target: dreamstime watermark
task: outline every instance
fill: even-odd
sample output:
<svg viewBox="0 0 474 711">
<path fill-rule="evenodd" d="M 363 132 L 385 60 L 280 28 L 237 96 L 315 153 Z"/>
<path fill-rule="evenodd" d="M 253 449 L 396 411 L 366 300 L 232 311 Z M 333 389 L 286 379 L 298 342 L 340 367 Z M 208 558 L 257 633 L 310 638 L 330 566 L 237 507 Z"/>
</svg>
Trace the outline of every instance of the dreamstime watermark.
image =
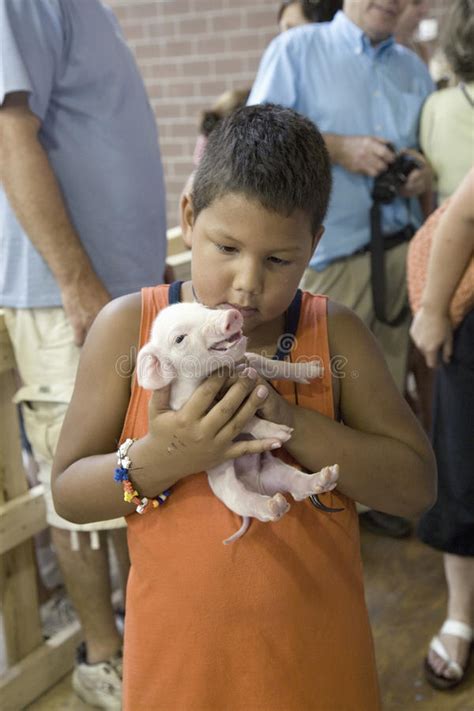
<svg viewBox="0 0 474 711">
<path fill-rule="evenodd" d="M 262 376 L 269 380 L 304 378 L 311 380 L 324 378 L 325 365 L 320 355 L 297 355 L 298 339 L 291 334 L 283 334 L 277 341 L 277 359 L 274 354 L 260 354 L 266 359 L 258 365 Z M 201 357 L 191 353 L 183 356 L 178 364 L 172 364 L 170 360 L 164 359 L 159 365 L 164 376 L 179 377 L 184 379 L 201 380 L 212 375 L 219 375 L 231 377 L 239 375 L 247 365 L 246 360 L 236 362 L 232 355 L 224 352 L 218 355 L 210 354 L 204 363 Z M 355 379 L 359 377 L 359 370 L 350 369 L 349 359 L 341 354 L 334 354 L 329 361 L 329 369 L 332 377 L 339 380 L 348 377 Z M 119 377 L 130 378 L 135 373 L 138 351 L 133 345 L 128 352 L 118 357 L 115 363 L 115 371 Z M 150 355 L 141 360 L 142 372 L 138 375 L 142 376 L 158 365 L 158 359 Z"/>
</svg>

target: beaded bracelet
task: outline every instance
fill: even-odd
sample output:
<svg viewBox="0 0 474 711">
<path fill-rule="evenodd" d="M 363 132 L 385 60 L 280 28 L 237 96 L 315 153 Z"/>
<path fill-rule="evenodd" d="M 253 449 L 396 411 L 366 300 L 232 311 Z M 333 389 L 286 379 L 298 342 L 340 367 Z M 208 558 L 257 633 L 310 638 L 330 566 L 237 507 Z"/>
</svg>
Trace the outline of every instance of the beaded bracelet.
<svg viewBox="0 0 474 711">
<path fill-rule="evenodd" d="M 129 472 L 132 463 L 128 455 L 129 448 L 137 439 L 127 438 L 119 447 L 117 451 L 117 468 L 115 469 L 114 478 L 116 482 L 122 482 L 124 495 L 123 497 L 125 502 L 132 503 L 136 506 L 136 513 L 141 514 L 145 513 L 152 508 L 156 508 L 165 502 L 171 493 L 170 490 L 165 490 L 155 498 L 150 499 L 146 497 L 141 497 L 129 477 Z"/>
</svg>

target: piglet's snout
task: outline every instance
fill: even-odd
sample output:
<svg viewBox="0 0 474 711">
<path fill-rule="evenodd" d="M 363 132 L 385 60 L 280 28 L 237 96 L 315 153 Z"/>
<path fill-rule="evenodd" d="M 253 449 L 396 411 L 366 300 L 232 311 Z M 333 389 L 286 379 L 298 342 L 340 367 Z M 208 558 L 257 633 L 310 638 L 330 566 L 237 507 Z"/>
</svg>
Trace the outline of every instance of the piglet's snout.
<svg viewBox="0 0 474 711">
<path fill-rule="evenodd" d="M 239 311 L 235 309 L 227 309 L 229 310 L 215 311 L 207 324 L 208 328 L 203 329 L 203 331 L 209 348 L 216 351 L 226 351 L 238 341 L 240 343 L 240 338 L 242 335 L 243 319 Z"/>
<path fill-rule="evenodd" d="M 223 326 L 225 335 L 231 335 L 238 331 L 242 328 L 243 323 L 243 319 L 239 311 L 235 309 L 229 309 L 224 312 L 224 322 Z"/>
</svg>

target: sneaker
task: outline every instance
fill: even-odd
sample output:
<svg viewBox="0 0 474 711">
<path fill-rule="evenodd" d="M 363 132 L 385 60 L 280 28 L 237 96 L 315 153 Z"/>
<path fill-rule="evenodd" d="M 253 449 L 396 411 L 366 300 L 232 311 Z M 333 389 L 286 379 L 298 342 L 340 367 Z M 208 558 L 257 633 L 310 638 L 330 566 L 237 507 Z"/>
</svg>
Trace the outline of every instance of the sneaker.
<svg viewBox="0 0 474 711">
<path fill-rule="evenodd" d="M 85 643 L 82 643 L 77 650 L 76 664 L 72 678 L 72 686 L 77 695 L 86 703 L 92 706 L 112 711 L 120 711 L 122 707 L 121 701 L 122 691 L 122 654 L 121 650 L 109 660 L 93 664 L 87 664 Z"/>
<path fill-rule="evenodd" d="M 58 632 L 77 620 L 77 616 L 70 600 L 67 595 L 62 585 L 51 597 L 47 602 L 40 606 L 40 616 L 44 638 L 48 639 L 52 637 Z"/>
</svg>

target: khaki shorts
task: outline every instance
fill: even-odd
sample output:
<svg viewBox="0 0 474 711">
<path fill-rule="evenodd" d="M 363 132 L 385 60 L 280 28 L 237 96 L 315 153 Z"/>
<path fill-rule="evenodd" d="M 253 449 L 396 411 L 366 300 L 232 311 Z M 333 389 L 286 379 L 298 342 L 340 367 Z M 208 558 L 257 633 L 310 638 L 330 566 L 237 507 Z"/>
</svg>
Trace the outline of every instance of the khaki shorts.
<svg viewBox="0 0 474 711">
<path fill-rule="evenodd" d="M 378 321 L 375 316 L 372 298 L 370 276 L 370 254 L 368 253 L 336 261 L 320 272 L 309 268 L 304 272 L 300 287 L 312 293 L 326 294 L 332 300 L 351 308 L 371 330 L 380 344 L 390 371 L 400 392 L 404 392 L 405 386 L 410 320 L 410 316 L 399 326 L 393 328 Z M 387 282 L 386 309 L 388 318 L 394 318 L 407 303 L 406 270 L 406 255 L 409 244 L 405 243 L 385 252 Z"/>
<path fill-rule="evenodd" d="M 72 329 L 61 307 L 31 309 L 3 309 L 5 322 L 14 351 L 17 365 L 23 385 L 15 395 L 14 402 L 21 406 L 27 436 L 39 468 L 38 478 L 44 489 L 48 523 L 52 526 L 72 531 L 98 531 L 118 528 L 126 525 L 123 518 L 90 524 L 77 525 L 62 518 L 55 512 L 51 492 L 51 467 L 64 417 L 72 395 L 79 358 L 80 350 L 74 343 Z"/>
</svg>

